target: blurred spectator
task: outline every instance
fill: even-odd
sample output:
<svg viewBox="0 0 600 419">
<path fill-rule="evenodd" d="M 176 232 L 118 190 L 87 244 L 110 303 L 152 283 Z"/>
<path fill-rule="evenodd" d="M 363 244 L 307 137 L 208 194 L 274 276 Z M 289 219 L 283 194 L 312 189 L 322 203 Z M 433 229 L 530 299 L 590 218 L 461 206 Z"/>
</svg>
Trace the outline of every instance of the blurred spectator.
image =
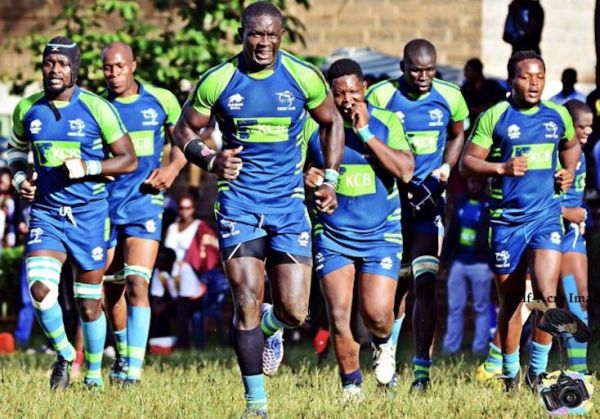
<svg viewBox="0 0 600 419">
<path fill-rule="evenodd" d="M 487 180 L 471 178 L 468 181 L 468 194 L 457 198 L 454 207 L 446 242 L 443 248 L 442 263 L 451 263 L 447 283 L 449 312 L 447 322 L 447 331 L 443 341 L 444 352 L 451 354 L 458 352 L 462 345 L 464 320 L 463 316 L 467 301 L 469 287 L 473 295 L 473 310 L 475 314 L 475 331 L 471 349 L 475 353 L 487 353 L 490 336 L 489 332 L 490 318 L 490 294 L 492 275 L 488 265 L 489 253 L 487 235 L 489 223 L 489 204 L 486 196 Z"/>
<path fill-rule="evenodd" d="M 577 73 L 575 69 L 571 68 L 567 68 L 563 71 L 561 79 L 562 85 L 562 90 L 558 93 L 550 98 L 550 101 L 560 105 L 564 104 L 570 100 L 575 99 L 580 101 L 585 102 L 586 99 L 584 94 L 575 90 L 575 85 L 577 82 Z"/>
<path fill-rule="evenodd" d="M 512 54 L 519 51 L 532 50 L 541 55 L 540 46 L 541 36 L 544 23 L 544 11 L 540 4 L 537 0 L 513 0 L 508 9 L 508 14 L 505 23 L 503 36 L 503 40 L 512 46 Z"/>
<path fill-rule="evenodd" d="M 16 230 L 17 226 L 16 201 L 15 195 L 12 186 L 12 176 L 9 168 L 2 168 L 0 171 L 0 239 L 2 247 L 14 247 L 16 243 Z"/>
<path fill-rule="evenodd" d="M 470 125 L 473 126 L 479 115 L 493 105 L 506 98 L 506 91 L 501 87 L 499 83 L 493 80 L 485 78 L 483 74 L 483 64 L 478 58 L 474 58 L 467 61 L 464 68 L 464 74 L 465 80 L 461 88 L 462 93 L 468 106 L 469 112 Z"/>
</svg>

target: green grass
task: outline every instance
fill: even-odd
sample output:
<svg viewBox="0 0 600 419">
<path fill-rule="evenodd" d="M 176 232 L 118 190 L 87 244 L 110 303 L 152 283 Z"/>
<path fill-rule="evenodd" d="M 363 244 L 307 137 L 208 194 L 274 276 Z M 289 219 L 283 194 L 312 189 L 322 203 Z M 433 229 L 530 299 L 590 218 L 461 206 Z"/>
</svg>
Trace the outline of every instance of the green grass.
<svg viewBox="0 0 600 419">
<path fill-rule="evenodd" d="M 79 380 L 75 381 L 66 392 L 51 392 L 45 373 L 54 359 L 50 356 L 17 354 L 0 358 L 0 417 L 94 418 L 98 417 L 173 418 L 183 417 L 214 418 L 238 418 L 244 409 L 243 390 L 232 350 L 228 348 L 213 349 L 202 352 L 181 352 L 168 357 L 148 356 L 141 386 L 125 388 L 107 385 L 104 392 L 88 391 Z M 454 417 L 517 418 L 548 417 L 538 399 L 523 387 L 518 393 L 508 395 L 492 388 L 487 388 L 473 381 L 470 375 L 479 361 L 469 356 L 437 359 L 432 370 L 433 388 L 425 395 L 407 394 L 412 377 L 410 367 L 403 364 L 398 388 L 393 392 L 385 392 L 378 389 L 371 371 L 368 350 L 363 353 L 364 388 L 365 398 L 363 402 L 349 404 L 342 401 L 337 371 L 332 354 L 318 367 L 308 346 L 288 347 L 286 363 L 275 378 L 267 379 L 270 417 L 281 418 L 437 418 Z M 600 410 L 597 403 L 590 417 L 600 417 Z M 402 359 L 410 359 L 409 353 L 405 351 L 398 356 Z M 104 365 L 105 381 L 109 365 Z M 591 364 L 593 369 L 598 370 L 598 365 Z"/>
</svg>

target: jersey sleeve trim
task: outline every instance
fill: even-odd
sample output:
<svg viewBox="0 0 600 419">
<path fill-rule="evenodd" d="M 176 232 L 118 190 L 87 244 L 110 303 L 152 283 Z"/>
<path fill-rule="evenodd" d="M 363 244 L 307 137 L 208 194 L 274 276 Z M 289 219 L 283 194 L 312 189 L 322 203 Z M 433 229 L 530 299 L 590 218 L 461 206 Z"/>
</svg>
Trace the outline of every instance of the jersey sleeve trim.
<svg viewBox="0 0 600 419">
<path fill-rule="evenodd" d="M 165 112 L 166 118 L 164 125 L 174 125 L 180 117 L 181 111 L 181 107 L 177 99 L 173 93 L 166 89 L 150 85 L 143 84 L 145 89 L 150 95 L 155 97 L 158 102 Z"/>
<path fill-rule="evenodd" d="M 82 89 L 81 92 L 80 98 L 98 124 L 104 141 L 107 144 L 111 144 L 123 136 L 127 133 L 125 126 L 115 107 L 104 98 Z"/>
<path fill-rule="evenodd" d="M 459 122 L 465 120 L 469 114 L 468 107 L 459 87 L 451 83 L 438 79 L 434 79 L 433 84 L 435 88 L 446 101 L 450 109 L 451 115 L 451 120 L 454 122 Z"/>
<path fill-rule="evenodd" d="M 548 101 L 543 101 L 543 104 L 552 109 L 556 111 L 559 115 L 563 123 L 564 127 L 564 131 L 562 139 L 567 141 L 571 141 L 574 137 L 575 132 L 573 122 L 571 117 L 568 111 L 564 106 L 556 104 L 552 102 Z"/>
<path fill-rule="evenodd" d="M 329 90 L 328 86 L 321 72 L 316 67 L 309 63 L 301 60 L 286 51 L 281 51 L 282 55 L 282 59 L 281 63 L 297 83 L 303 92 L 306 98 L 306 106 L 309 110 L 319 107 L 325 100 Z"/>
<path fill-rule="evenodd" d="M 506 101 L 502 101 L 492 107 L 483 113 L 477 120 L 474 128 L 469 138 L 469 141 L 484 148 L 489 149 L 493 146 L 493 133 L 496 125 L 502 115 L 508 108 L 510 104 Z"/>
<path fill-rule="evenodd" d="M 410 151 L 410 147 L 402 124 L 396 114 L 386 109 L 375 107 L 372 108 L 372 116 L 380 121 L 385 126 L 388 128 L 388 137 L 386 143 L 389 147 L 395 150 L 406 151 Z"/>
<path fill-rule="evenodd" d="M 192 107 L 198 112 L 204 115 L 210 116 L 213 108 L 233 76 L 237 68 L 237 56 L 209 70 L 202 76 L 197 85 L 192 98 Z"/>
<path fill-rule="evenodd" d="M 23 99 L 19 101 L 14 111 L 13 110 L 12 120 L 13 126 L 9 143 L 13 147 L 22 150 L 26 150 L 28 147 L 28 141 L 25 134 L 25 129 L 23 122 L 27 114 L 34 104 L 44 97 L 44 92 L 42 91 Z"/>
<path fill-rule="evenodd" d="M 368 89 L 365 97 L 368 102 L 375 106 L 382 108 L 386 108 L 397 89 L 390 80 L 386 80 L 375 84 Z"/>
</svg>

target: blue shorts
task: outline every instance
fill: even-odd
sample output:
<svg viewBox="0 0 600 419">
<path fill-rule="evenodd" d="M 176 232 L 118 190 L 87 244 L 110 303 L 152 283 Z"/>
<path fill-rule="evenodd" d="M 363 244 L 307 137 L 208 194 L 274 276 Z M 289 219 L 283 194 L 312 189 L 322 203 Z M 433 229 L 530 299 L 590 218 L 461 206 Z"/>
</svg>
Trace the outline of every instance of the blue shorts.
<svg viewBox="0 0 600 419">
<path fill-rule="evenodd" d="M 563 237 L 562 246 L 562 253 L 566 253 L 570 252 L 581 253 L 587 255 L 586 241 L 584 237 L 580 232 L 578 225 L 567 225 L 565 233 Z"/>
<path fill-rule="evenodd" d="M 562 243 L 563 229 L 560 219 L 560 215 L 556 213 L 556 216 L 541 216 L 535 220 L 519 223 L 515 223 L 505 224 L 492 221 L 490 225 L 490 247 L 492 260 L 490 264 L 492 271 L 496 274 L 508 274 L 513 272 L 519 263 L 526 249 L 542 249 L 562 251 Z"/>
<path fill-rule="evenodd" d="M 217 224 L 217 234 L 222 255 L 226 254 L 227 249 L 238 244 L 264 237 L 268 238 L 268 248 L 277 251 L 310 258 L 312 256 L 311 225 L 309 217 L 305 207 L 299 207 L 295 204 L 297 209 L 290 208 L 290 213 L 274 214 L 262 214 L 226 206 L 215 207 L 215 212 Z"/>
<path fill-rule="evenodd" d="M 367 256 L 362 257 L 358 256 L 348 256 L 336 251 L 323 248 L 318 248 L 315 257 L 315 270 L 319 278 L 322 279 L 331 272 L 351 264 L 355 264 L 356 272 L 384 276 L 397 280 L 399 274 L 401 263 L 401 252 L 389 246 L 379 247 L 380 250 L 377 255 Z"/>
<path fill-rule="evenodd" d="M 85 271 L 100 269 L 104 269 L 106 261 L 106 249 L 110 226 L 108 215 L 108 204 L 103 200 L 79 207 L 63 207 L 57 208 L 43 207 L 34 204 L 30 213 L 29 238 L 26 244 L 26 253 L 43 250 L 50 250 L 65 253 L 76 262 L 80 269 Z"/>
<path fill-rule="evenodd" d="M 127 224 L 112 225 L 108 247 L 108 248 L 112 248 L 116 247 L 118 243 L 128 237 L 132 237 L 151 240 L 159 241 L 161 240 L 162 226 L 162 214 L 156 214 L 158 215 L 136 221 L 131 222 Z"/>
</svg>

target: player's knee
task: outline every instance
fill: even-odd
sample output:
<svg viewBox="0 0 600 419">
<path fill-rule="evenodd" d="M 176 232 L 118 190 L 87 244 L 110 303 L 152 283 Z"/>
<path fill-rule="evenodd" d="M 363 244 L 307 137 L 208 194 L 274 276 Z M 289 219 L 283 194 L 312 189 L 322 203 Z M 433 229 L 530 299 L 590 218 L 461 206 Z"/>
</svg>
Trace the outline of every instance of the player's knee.
<svg viewBox="0 0 600 419">
<path fill-rule="evenodd" d="M 138 303 L 148 301 L 148 283 L 142 278 L 135 276 L 127 276 L 127 288 L 128 296 L 132 305 L 139 305 Z"/>
<path fill-rule="evenodd" d="M 439 260 L 437 257 L 425 255 L 427 256 L 420 256 L 414 259 L 411 266 L 415 280 L 414 281 L 415 297 L 419 299 L 429 299 L 434 298 L 435 292 L 435 282 L 439 268 Z"/>
<path fill-rule="evenodd" d="M 84 283 L 75 281 L 73 285 L 74 295 L 79 305 L 82 320 L 87 321 L 91 321 L 95 320 L 99 317 L 101 309 L 101 300 L 103 292 L 103 288 L 102 283 L 94 284 Z"/>
<path fill-rule="evenodd" d="M 57 259 L 46 257 L 28 257 L 26 261 L 27 280 L 30 285 L 29 290 L 33 306 L 39 310 L 44 310 L 48 309 L 54 305 L 58 298 L 58 286 L 60 279 L 60 273 L 62 265 Z"/>
<path fill-rule="evenodd" d="M 83 321 L 93 321 L 97 319 L 100 315 L 101 311 L 101 304 L 100 300 L 92 299 L 78 299 L 81 317 Z"/>
<path fill-rule="evenodd" d="M 308 309 L 306 305 L 302 304 L 292 304 L 291 306 L 289 305 L 280 313 L 276 311 L 276 316 L 281 318 L 283 322 L 292 327 L 297 327 L 302 325 L 305 321 L 308 313 Z"/>
<path fill-rule="evenodd" d="M 394 317 L 392 312 L 385 312 L 381 310 L 367 312 L 363 314 L 363 319 L 367 328 L 372 332 L 378 335 L 390 335 L 393 324 L 393 317 Z"/>
</svg>

